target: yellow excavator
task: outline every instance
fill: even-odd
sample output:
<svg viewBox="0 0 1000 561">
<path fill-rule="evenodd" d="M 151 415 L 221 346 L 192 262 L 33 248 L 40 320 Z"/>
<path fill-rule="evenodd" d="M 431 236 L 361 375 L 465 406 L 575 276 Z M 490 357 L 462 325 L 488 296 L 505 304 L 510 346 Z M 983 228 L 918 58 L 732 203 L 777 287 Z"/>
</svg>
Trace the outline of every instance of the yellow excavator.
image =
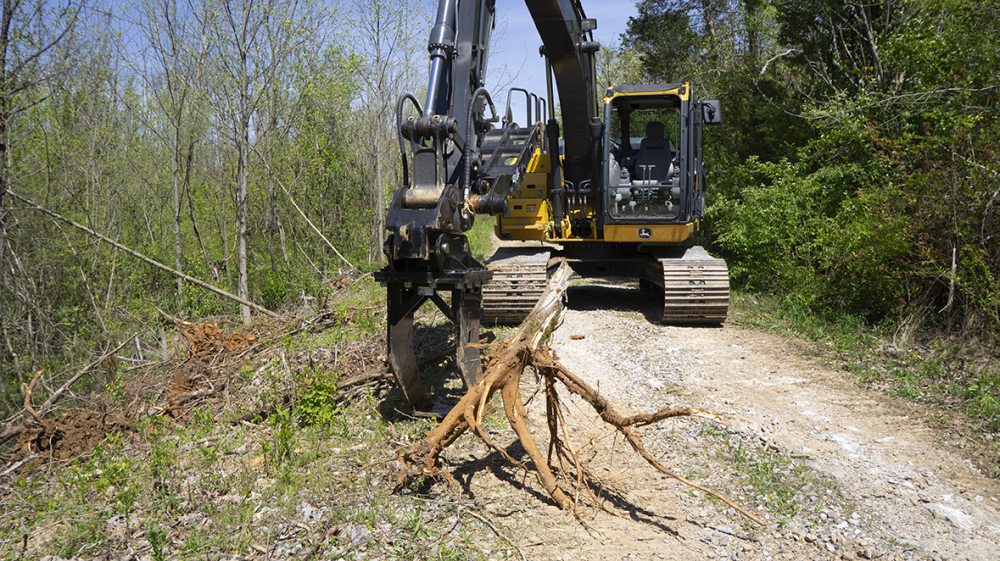
<svg viewBox="0 0 1000 561">
<path fill-rule="evenodd" d="M 396 107 L 404 183 L 397 189 L 387 215 L 386 266 L 375 275 L 387 290 L 388 362 L 406 399 L 416 407 L 424 400 L 413 345 L 414 312 L 430 300 L 458 327 L 457 364 L 468 386 L 480 378 L 479 323 L 520 323 L 544 291 L 551 263 L 564 260 L 582 277 L 636 278 L 662 322 L 680 324 L 719 324 L 726 320 L 729 298 L 728 271 L 725 262 L 686 242 L 701 227 L 706 187 L 703 157 L 703 126 L 721 123 L 720 102 L 697 99 L 690 83 L 619 85 L 599 91 L 596 76 L 596 20 L 587 18 L 578 0 L 525 0 L 541 39 L 547 79 L 547 99 L 517 87 L 508 91 L 506 109 L 500 114 L 484 84 L 496 3 L 489 0 L 440 0 L 429 42 L 430 77 L 423 107 L 412 94 L 402 94 Z M 472 257 L 465 232 L 486 216 L 495 216 L 495 235 L 501 240 L 545 243 L 503 244 L 484 266 Z M 511 112 L 511 97 L 524 95 L 525 125 L 516 123 Z M 562 119 L 557 120 L 551 99 L 557 91 Z"/>
</svg>

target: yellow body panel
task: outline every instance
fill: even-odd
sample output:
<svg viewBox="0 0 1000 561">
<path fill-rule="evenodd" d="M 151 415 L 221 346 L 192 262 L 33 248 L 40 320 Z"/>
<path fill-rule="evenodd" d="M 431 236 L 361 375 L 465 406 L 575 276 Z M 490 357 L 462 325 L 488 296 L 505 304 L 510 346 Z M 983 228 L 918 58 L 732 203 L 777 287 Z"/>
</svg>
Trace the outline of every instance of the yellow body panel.
<svg viewBox="0 0 1000 561">
<path fill-rule="evenodd" d="M 527 168 L 527 173 L 540 173 L 547 174 L 550 170 L 549 154 L 542 154 L 541 148 L 536 148 Z"/>
<path fill-rule="evenodd" d="M 541 153 L 541 149 L 536 149 L 530 160 L 520 186 L 508 201 L 509 209 L 507 214 L 497 219 L 495 231 L 498 238 L 514 240 L 546 240 L 546 230 L 550 228 L 551 215 L 547 199 L 549 175 L 551 169 L 549 155 Z"/>
<path fill-rule="evenodd" d="M 535 198 L 529 199 L 511 198 L 509 202 L 509 209 L 507 214 L 498 218 L 495 230 L 497 237 L 501 237 L 500 227 L 503 226 L 503 232 L 511 236 L 503 239 L 522 240 L 546 240 L 546 230 L 551 219 L 548 203 L 545 199 Z"/>
<path fill-rule="evenodd" d="M 548 174 L 544 173 L 530 173 L 525 173 L 522 185 L 512 199 L 517 198 L 531 199 L 538 198 L 547 198 L 548 192 Z"/>
<path fill-rule="evenodd" d="M 665 225 L 604 225 L 604 241 L 615 242 L 680 242 L 685 240 L 698 230 L 698 222 L 694 222 L 687 224 Z M 640 230 L 648 231 L 648 236 L 640 238 Z"/>
<path fill-rule="evenodd" d="M 592 220 L 592 204 L 568 211 L 561 229 L 565 237 L 555 238 L 551 212 L 548 200 L 548 190 L 549 174 L 551 169 L 549 156 L 536 149 L 529 163 L 520 186 L 508 200 L 509 208 L 507 214 L 497 219 L 495 234 L 502 239 L 526 241 L 535 240 L 554 242 L 585 241 L 571 233 L 571 221 L 579 219 Z M 680 242 L 685 240 L 700 228 L 696 221 L 689 224 L 659 225 L 649 224 L 605 225 L 603 240 L 590 239 L 595 241 L 618 242 Z M 664 93 L 677 93 L 676 89 Z"/>
</svg>

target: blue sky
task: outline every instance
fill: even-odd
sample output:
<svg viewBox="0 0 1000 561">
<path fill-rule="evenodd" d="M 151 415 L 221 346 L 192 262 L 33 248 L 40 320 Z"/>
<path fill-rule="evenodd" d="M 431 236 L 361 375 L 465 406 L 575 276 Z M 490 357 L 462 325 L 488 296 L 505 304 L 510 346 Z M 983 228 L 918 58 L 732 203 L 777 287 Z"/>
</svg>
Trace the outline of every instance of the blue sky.
<svg viewBox="0 0 1000 561">
<path fill-rule="evenodd" d="M 537 52 L 541 42 L 524 0 L 498 0 L 496 28 L 491 44 L 492 53 L 489 61 L 487 85 L 497 104 L 502 105 L 506 100 L 506 91 L 510 86 L 523 87 L 541 96 L 546 97 L 544 66 Z M 597 19 L 598 28 L 594 31 L 594 38 L 605 46 L 617 46 L 620 41 L 619 36 L 625 31 L 629 17 L 637 15 L 635 0 L 611 0 L 595 1 L 581 0 L 587 17 Z"/>
</svg>

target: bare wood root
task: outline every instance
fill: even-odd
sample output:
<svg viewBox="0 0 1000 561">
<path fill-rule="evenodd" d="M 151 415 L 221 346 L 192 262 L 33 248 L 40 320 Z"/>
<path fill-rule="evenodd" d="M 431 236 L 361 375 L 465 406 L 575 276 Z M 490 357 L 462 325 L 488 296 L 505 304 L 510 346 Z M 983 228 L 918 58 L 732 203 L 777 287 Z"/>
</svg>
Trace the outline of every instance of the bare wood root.
<svg viewBox="0 0 1000 561">
<path fill-rule="evenodd" d="M 531 461 L 534 474 L 556 504 L 562 509 L 576 508 L 576 497 L 584 486 L 584 478 L 590 476 L 570 441 L 555 384 L 559 382 L 594 408 L 603 421 L 617 430 L 629 443 L 633 450 L 655 469 L 685 484 L 715 496 L 754 522 L 764 526 L 763 521 L 719 493 L 690 481 L 660 464 L 646 449 L 633 428 L 649 425 L 669 418 L 697 416 L 714 417 L 709 411 L 690 408 L 665 408 L 655 412 L 628 416 L 621 415 L 600 394 L 556 360 L 554 352 L 542 345 L 543 340 L 557 322 L 562 310 L 561 295 L 568 283 L 570 269 L 564 263 L 550 281 L 550 287 L 532 313 L 511 338 L 502 344 L 489 363 L 481 380 L 473 385 L 436 428 L 420 441 L 397 451 L 395 456 L 384 461 L 399 460 L 403 467 L 402 476 L 447 476 L 440 464 L 440 453 L 464 433 L 470 430 L 492 449 L 496 450 L 515 465 L 525 468 L 491 440 L 482 426 L 482 416 L 486 404 L 496 392 L 500 392 L 507 419 Z M 526 423 L 527 413 L 520 395 L 520 382 L 523 370 L 530 365 L 545 383 L 546 408 L 549 439 L 547 457 L 539 450 Z M 567 463 L 577 475 L 572 498 L 561 488 L 553 468 L 553 455 L 562 467 L 562 473 L 569 473 Z"/>
<path fill-rule="evenodd" d="M 536 352 L 533 356 L 533 364 L 544 376 L 558 379 L 571 391 L 589 403 L 606 423 L 616 428 L 630 444 L 635 451 L 657 470 L 685 484 L 715 496 L 748 518 L 761 525 L 765 525 L 764 521 L 750 513 L 723 495 L 709 488 L 699 485 L 668 469 L 661 464 L 646 450 L 638 436 L 632 431 L 631 427 L 647 425 L 668 418 L 682 416 L 692 416 L 702 411 L 689 408 L 663 409 L 651 414 L 642 414 L 628 417 L 624 417 L 617 413 L 605 399 L 584 381 L 570 372 L 560 363 L 552 358 L 554 354 L 550 349 L 548 352 Z"/>
</svg>

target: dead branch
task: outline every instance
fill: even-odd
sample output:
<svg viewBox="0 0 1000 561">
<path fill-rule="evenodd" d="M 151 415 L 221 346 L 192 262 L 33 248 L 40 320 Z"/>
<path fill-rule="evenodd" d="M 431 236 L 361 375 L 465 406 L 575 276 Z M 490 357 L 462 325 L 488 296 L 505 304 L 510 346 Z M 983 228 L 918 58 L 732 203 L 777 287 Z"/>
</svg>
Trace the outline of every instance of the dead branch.
<svg viewBox="0 0 1000 561">
<path fill-rule="evenodd" d="M 23 401 L 24 410 L 28 412 L 35 420 L 39 424 L 44 425 L 45 424 L 43 419 L 34 409 L 31 403 L 31 397 L 35 385 L 42 375 L 45 370 L 39 370 L 28 385 L 23 385 L 24 395 L 24 403 Z"/>
<path fill-rule="evenodd" d="M 183 393 L 176 395 L 170 402 L 168 410 L 181 406 L 191 401 L 208 397 L 214 394 L 218 391 L 218 388 L 205 388 Z"/>
<path fill-rule="evenodd" d="M 40 409 L 41 416 L 47 414 L 58 399 L 78 380 L 84 375 L 103 363 L 108 359 L 113 356 L 129 342 L 132 338 L 126 338 L 126 340 L 113 349 L 109 350 L 93 361 L 58 388 L 43 404 Z"/>
<path fill-rule="evenodd" d="M 351 387 L 379 380 L 392 380 L 392 375 L 387 366 L 382 367 L 364 372 L 350 377 L 337 382 L 338 389 L 344 390 Z"/>
<path fill-rule="evenodd" d="M 185 327 L 191 326 L 192 324 L 178 317 L 174 316 L 163 310 L 159 307 L 153 304 L 154 309 L 163 317 L 164 322 L 171 326 L 175 326 L 182 329 Z"/>
</svg>

